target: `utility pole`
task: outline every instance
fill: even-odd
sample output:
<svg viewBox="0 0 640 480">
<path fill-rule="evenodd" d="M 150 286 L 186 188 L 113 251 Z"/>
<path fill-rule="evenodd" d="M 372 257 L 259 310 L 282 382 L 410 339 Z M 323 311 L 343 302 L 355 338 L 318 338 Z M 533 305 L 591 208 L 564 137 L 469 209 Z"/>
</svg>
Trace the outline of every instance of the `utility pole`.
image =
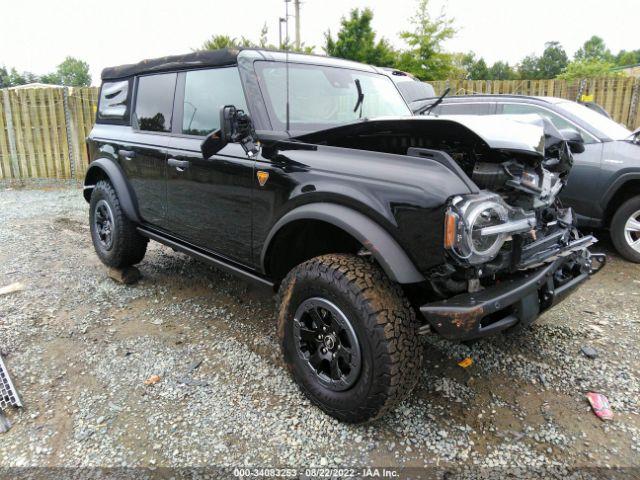
<svg viewBox="0 0 640 480">
<path fill-rule="evenodd" d="M 300 50 L 301 43 L 300 34 L 300 0 L 294 0 L 295 18 L 295 34 L 296 50 Z"/>
<path fill-rule="evenodd" d="M 280 50 L 284 49 L 283 37 L 282 30 L 282 26 L 284 22 L 286 25 L 287 19 L 280 16 L 279 21 L 279 48 Z"/>
</svg>

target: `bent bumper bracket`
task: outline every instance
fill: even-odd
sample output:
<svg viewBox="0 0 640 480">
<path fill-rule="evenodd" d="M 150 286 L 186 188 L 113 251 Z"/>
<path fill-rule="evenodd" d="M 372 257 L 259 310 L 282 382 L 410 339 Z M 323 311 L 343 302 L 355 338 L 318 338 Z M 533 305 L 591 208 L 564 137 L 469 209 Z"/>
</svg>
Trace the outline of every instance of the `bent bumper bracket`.
<svg viewBox="0 0 640 480">
<path fill-rule="evenodd" d="M 477 338 L 497 332 L 518 324 L 531 324 L 541 312 L 560 302 L 591 275 L 601 269 L 605 262 L 604 254 L 591 254 L 583 258 L 584 263 L 579 272 L 574 272 L 570 278 L 564 278 L 560 281 L 557 275 L 570 259 L 562 257 L 539 269 L 517 278 L 507 280 L 478 292 L 460 294 L 448 299 L 420 306 L 420 311 L 428 322 L 419 329 L 419 334 L 426 334 L 433 328 L 442 336 L 449 339 L 465 340 Z M 599 265 L 595 269 L 592 260 L 596 260 Z"/>
</svg>

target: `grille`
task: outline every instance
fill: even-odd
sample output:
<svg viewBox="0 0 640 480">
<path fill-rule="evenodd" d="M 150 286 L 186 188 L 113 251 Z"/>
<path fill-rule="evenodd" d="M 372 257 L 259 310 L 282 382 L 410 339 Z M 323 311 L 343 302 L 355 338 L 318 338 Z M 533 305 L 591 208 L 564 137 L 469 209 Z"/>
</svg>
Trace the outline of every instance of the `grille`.
<svg viewBox="0 0 640 480">
<path fill-rule="evenodd" d="M 18 395 L 9 376 L 9 375 L 1 356 L 0 357 L 0 413 L 8 407 L 10 406 L 21 407 L 22 405 Z"/>
</svg>

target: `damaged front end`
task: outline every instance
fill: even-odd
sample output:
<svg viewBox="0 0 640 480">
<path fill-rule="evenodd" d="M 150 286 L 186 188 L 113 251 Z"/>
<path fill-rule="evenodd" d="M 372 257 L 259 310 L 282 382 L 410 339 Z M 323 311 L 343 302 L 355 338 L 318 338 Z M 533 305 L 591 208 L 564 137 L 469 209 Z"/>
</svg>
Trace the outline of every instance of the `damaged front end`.
<svg viewBox="0 0 640 480">
<path fill-rule="evenodd" d="M 583 236 L 576 228 L 572 209 L 563 207 L 558 196 L 566 182 L 573 163 L 572 150 L 579 153 L 585 146 L 575 140 L 575 135 L 563 134 L 548 121 L 536 115 L 479 116 L 384 118 L 363 121 L 305 135 L 297 139 L 308 143 L 423 158 L 425 162 L 436 163 L 452 172 L 467 187 L 464 193 L 452 194 L 444 208 L 444 261 L 426 271 L 425 276 L 431 287 L 428 297 L 440 300 L 420 306 L 420 310 L 428 323 L 420 330 L 425 334 L 431 327 L 447 338 L 468 339 L 485 335 L 517 325 L 528 325 L 543 311 L 565 296 L 604 263 L 604 256 L 591 254 L 587 248 L 597 241 L 592 235 Z M 424 190 L 436 190 L 445 186 L 426 184 Z M 421 291 L 415 300 L 422 304 L 425 295 Z"/>
<path fill-rule="evenodd" d="M 576 228 L 572 209 L 564 208 L 557 197 L 565 183 L 573 161 L 569 144 L 550 123 L 541 126 L 543 144 L 533 152 L 498 148 L 470 166 L 467 158 L 457 158 L 458 162 L 481 191 L 451 198 L 446 210 L 444 239 L 447 262 L 430 274 L 431 286 L 444 300 L 423 306 L 421 311 L 432 327 L 444 336 L 451 338 L 475 338 L 519 324 L 529 324 L 544 310 L 556 303 L 603 265 L 605 256 L 591 254 L 587 248 L 598 241 L 591 235 L 583 236 Z"/>
</svg>

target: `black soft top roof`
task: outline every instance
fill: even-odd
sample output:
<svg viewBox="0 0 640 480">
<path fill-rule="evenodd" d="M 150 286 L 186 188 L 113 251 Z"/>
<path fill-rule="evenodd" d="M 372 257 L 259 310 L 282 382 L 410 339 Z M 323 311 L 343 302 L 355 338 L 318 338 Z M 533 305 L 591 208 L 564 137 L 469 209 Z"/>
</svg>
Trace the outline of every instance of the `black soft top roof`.
<svg viewBox="0 0 640 480">
<path fill-rule="evenodd" d="M 153 59 L 148 59 L 137 63 L 105 68 L 102 72 L 101 76 L 102 80 L 107 80 L 120 79 L 144 73 L 158 72 L 191 68 L 224 66 L 237 64 L 239 49 L 221 49 L 210 51 L 200 51 L 181 55 L 169 56 Z"/>
</svg>

